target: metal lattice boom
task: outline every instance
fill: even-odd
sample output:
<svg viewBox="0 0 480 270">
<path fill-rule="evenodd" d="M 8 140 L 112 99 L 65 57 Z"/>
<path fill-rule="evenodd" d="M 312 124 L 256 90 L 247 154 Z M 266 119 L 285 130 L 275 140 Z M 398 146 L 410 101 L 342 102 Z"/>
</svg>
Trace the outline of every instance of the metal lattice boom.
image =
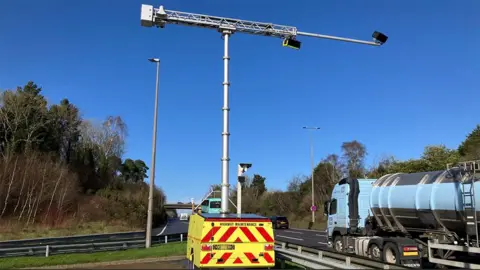
<svg viewBox="0 0 480 270">
<path fill-rule="evenodd" d="M 231 30 L 235 32 L 241 32 L 255 35 L 279 37 L 280 38 L 291 38 L 297 36 L 297 31 L 296 27 L 251 21 L 198 14 L 177 11 L 165 10 L 162 5 L 158 8 L 153 8 L 152 6 L 142 5 L 142 15 L 143 15 L 144 8 L 150 16 L 145 18 L 142 16 L 142 26 L 151 26 L 155 25 L 162 28 L 167 24 L 176 24 L 222 30 Z"/>
<path fill-rule="evenodd" d="M 240 32 L 255 35 L 276 37 L 286 39 L 295 39 L 297 35 L 304 36 L 341 41 L 368 45 L 379 46 L 384 43 L 387 37 L 380 33 L 374 32 L 374 41 L 361 40 L 321 34 L 297 31 L 297 27 L 260 22 L 251 21 L 221 17 L 199 14 L 169 10 L 165 10 L 163 6 L 156 8 L 150 5 L 142 4 L 141 17 L 141 25 L 147 27 L 157 26 L 163 28 L 167 24 L 175 24 L 213 29 L 220 31 L 230 30 L 232 32 Z M 384 37 L 377 39 L 375 36 L 379 34 Z M 385 40 L 380 40 L 384 38 Z"/>
</svg>

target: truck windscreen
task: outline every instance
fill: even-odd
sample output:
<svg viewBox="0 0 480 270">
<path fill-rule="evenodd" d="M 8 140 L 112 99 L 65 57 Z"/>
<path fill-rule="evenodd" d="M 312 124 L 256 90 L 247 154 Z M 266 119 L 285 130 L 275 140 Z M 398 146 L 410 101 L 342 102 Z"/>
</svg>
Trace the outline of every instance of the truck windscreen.
<svg viewBox="0 0 480 270">
<path fill-rule="evenodd" d="M 221 202 L 219 201 L 214 201 L 210 202 L 210 208 L 221 208 Z"/>
</svg>

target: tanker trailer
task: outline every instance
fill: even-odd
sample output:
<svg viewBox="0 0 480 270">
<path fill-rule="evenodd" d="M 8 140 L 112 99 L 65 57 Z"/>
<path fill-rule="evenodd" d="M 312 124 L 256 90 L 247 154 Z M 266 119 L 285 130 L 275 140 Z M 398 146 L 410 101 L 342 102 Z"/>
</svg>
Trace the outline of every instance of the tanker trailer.
<svg viewBox="0 0 480 270">
<path fill-rule="evenodd" d="M 439 265 L 466 268 L 480 268 L 480 264 L 474 264 L 470 262 L 480 262 L 480 248 L 478 248 L 478 221 L 480 214 L 475 209 L 475 201 L 480 201 L 480 187 L 478 173 L 479 162 L 473 162 L 473 166 L 454 167 L 446 170 L 415 173 L 398 173 L 385 175 L 377 179 L 362 179 L 344 178 L 335 185 L 330 200 L 325 203 L 325 212 L 328 216 L 328 242 L 336 251 L 356 254 L 380 261 L 414 267 L 422 267 L 423 261 Z"/>
</svg>

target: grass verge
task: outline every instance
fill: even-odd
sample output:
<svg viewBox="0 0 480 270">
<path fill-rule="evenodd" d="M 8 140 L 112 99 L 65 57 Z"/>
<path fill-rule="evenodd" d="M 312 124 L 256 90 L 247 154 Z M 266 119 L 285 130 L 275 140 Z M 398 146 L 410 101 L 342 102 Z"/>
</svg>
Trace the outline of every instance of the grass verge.
<svg viewBox="0 0 480 270">
<path fill-rule="evenodd" d="M 53 227 L 38 225 L 32 225 L 25 228 L 23 224 L 12 222 L 10 223 L 4 222 L 0 226 L 0 241 L 4 241 L 22 239 L 40 238 L 47 237 L 57 237 L 92 234 L 111 233 L 134 231 L 140 231 L 144 229 L 135 228 L 135 227 L 119 223 L 118 224 L 102 222 L 88 222 L 84 223 L 78 222 L 69 222 L 60 226 Z"/>
<path fill-rule="evenodd" d="M 182 255 L 186 253 L 186 242 L 181 243 L 174 243 L 155 246 L 148 249 L 140 248 L 142 249 L 132 249 L 121 251 L 101 252 L 81 254 L 76 254 L 56 255 L 48 257 L 27 257 L 5 258 L 0 258 L 0 269 L 36 267 L 73 264 L 103 262 L 125 260 L 141 259 L 155 257 L 165 257 L 177 255 Z"/>
<path fill-rule="evenodd" d="M 306 269 L 306 267 L 299 265 L 295 263 L 289 261 L 285 261 L 285 263 L 284 268 L 282 268 L 282 264 L 280 260 L 276 260 L 275 267 L 275 269 L 302 269 Z"/>
</svg>

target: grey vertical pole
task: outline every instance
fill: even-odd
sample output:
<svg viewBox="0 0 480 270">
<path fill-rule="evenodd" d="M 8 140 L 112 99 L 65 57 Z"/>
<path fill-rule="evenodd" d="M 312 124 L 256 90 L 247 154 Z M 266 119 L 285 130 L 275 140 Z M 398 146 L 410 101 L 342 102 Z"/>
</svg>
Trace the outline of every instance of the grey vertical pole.
<svg viewBox="0 0 480 270">
<path fill-rule="evenodd" d="M 240 182 L 238 180 L 237 182 L 237 214 L 239 215 L 241 214 L 242 198 L 242 186 Z"/>
<path fill-rule="evenodd" d="M 223 30 L 222 32 L 224 39 L 224 76 L 223 87 L 224 93 L 223 118 L 223 129 L 222 136 L 223 140 L 222 171 L 221 203 L 221 213 L 224 214 L 228 213 L 229 195 L 229 134 L 230 136 L 229 129 L 229 84 L 229 50 L 229 38 L 232 33 L 230 30 Z"/>
<path fill-rule="evenodd" d="M 311 163 L 311 168 L 312 174 L 311 172 L 312 182 L 312 207 L 315 203 L 314 198 L 314 155 L 313 142 L 312 133 L 310 130 L 310 141 Z M 312 227 L 315 220 L 315 211 L 312 210 Z"/>
<path fill-rule="evenodd" d="M 303 129 L 306 129 L 308 133 L 309 131 L 310 147 L 310 155 L 311 167 L 312 189 L 312 207 L 315 203 L 314 198 L 314 181 L 315 183 L 314 174 L 314 168 L 315 170 L 314 163 L 314 157 L 313 136 L 311 132 L 314 132 L 311 130 L 317 130 L 321 128 L 317 127 L 303 127 Z M 315 213 L 311 208 L 312 216 L 312 226 L 315 221 Z"/>
<path fill-rule="evenodd" d="M 153 138 L 152 141 L 152 156 L 150 174 L 149 196 L 148 201 L 147 227 L 146 230 L 146 248 L 150 248 L 151 244 L 152 223 L 153 197 L 154 185 L 155 175 L 156 145 L 157 129 L 157 125 L 158 103 L 159 81 L 159 76 L 160 60 L 156 59 L 157 66 L 156 79 L 155 103 L 154 108 Z"/>
</svg>

